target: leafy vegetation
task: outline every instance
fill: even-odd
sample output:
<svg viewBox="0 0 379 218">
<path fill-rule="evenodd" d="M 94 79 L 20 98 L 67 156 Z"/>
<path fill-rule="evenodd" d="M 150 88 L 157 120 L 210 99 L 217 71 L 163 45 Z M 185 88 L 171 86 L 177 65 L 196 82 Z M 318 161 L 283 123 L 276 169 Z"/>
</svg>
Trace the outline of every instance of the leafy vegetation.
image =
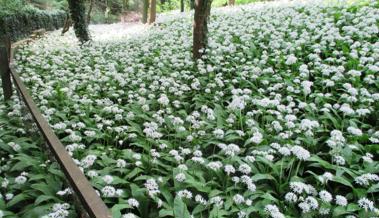
<svg viewBox="0 0 379 218">
<path fill-rule="evenodd" d="M 44 114 L 72 156 L 112 211 L 113 217 L 214 217 L 378 217 L 379 165 L 379 131 L 378 127 L 379 93 L 378 61 L 379 5 L 377 0 L 358 5 L 341 2 L 326 3 L 315 1 L 304 3 L 296 2 L 258 4 L 216 9 L 211 12 L 208 45 L 204 59 L 197 62 L 192 61 L 192 17 L 188 14 L 167 14 L 145 33 L 129 39 L 106 42 L 97 41 L 81 47 L 72 43 L 72 34 L 61 38 L 57 32 L 26 48 L 17 55 L 18 69 Z"/>
<path fill-rule="evenodd" d="M 66 15 L 63 11 L 46 11 L 40 10 L 31 6 L 27 6 L 18 4 L 15 0 L 12 4 L 0 4 L 0 37 L 8 36 L 14 41 L 29 35 L 35 30 L 42 28 L 49 30 L 53 30 L 59 28 L 63 26 Z"/>
<path fill-rule="evenodd" d="M 64 176 L 57 165 L 49 160 L 44 152 L 45 148 L 40 136 L 33 132 L 29 132 L 25 127 L 32 122 L 26 116 L 22 116 L 24 112 L 16 97 L 11 100 L 16 103 L 11 106 L 0 105 L 0 169 L 0 182 L 1 186 L 0 197 L 0 217 L 7 218 L 16 217 L 31 218 L 56 215 L 60 213 L 68 215 L 64 217 L 78 217 L 72 205 L 72 201 L 69 190 L 64 188 Z M 28 126 L 32 130 L 32 126 Z"/>
</svg>

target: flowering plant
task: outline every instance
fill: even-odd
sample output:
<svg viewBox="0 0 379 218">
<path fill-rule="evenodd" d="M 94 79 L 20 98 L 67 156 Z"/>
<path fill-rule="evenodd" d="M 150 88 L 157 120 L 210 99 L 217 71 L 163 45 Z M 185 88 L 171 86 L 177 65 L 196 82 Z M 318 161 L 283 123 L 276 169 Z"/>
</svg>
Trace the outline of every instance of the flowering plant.
<svg viewBox="0 0 379 218">
<path fill-rule="evenodd" d="M 111 210 L 114 217 L 317 217 L 378 217 L 378 199 L 376 195 L 379 190 L 378 163 L 379 55 L 378 32 L 379 10 L 377 1 L 369 1 L 359 4 L 296 1 L 283 3 L 266 3 L 214 10 L 209 27 L 209 42 L 203 59 L 195 63 L 191 58 L 191 19 L 190 15 L 168 15 L 142 34 L 115 41 L 94 40 L 91 44 L 81 47 L 71 43 L 72 34 L 62 38 L 55 33 L 23 49 L 17 56 L 17 67 L 35 100 L 73 158 L 87 176 Z"/>
</svg>

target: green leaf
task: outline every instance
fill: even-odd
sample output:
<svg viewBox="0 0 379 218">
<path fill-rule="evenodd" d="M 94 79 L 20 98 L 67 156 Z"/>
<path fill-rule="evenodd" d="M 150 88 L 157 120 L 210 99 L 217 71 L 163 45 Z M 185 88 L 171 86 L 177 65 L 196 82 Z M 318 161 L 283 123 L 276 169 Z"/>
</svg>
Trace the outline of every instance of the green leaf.
<svg viewBox="0 0 379 218">
<path fill-rule="evenodd" d="M 112 218 L 120 218 L 122 215 L 121 210 L 125 209 L 126 208 L 133 208 L 131 207 L 127 204 L 116 204 L 111 208 Z"/>
<path fill-rule="evenodd" d="M 174 214 L 172 210 L 163 209 L 159 211 L 159 217 L 169 217 L 167 216 L 171 217 L 174 217 Z"/>
<path fill-rule="evenodd" d="M 379 192 L 379 183 L 372 185 L 367 191 L 368 193 L 372 193 Z"/>
<path fill-rule="evenodd" d="M 252 178 L 253 181 L 256 182 L 262 180 L 274 180 L 276 179 L 272 176 L 268 174 L 255 174 Z"/>
<path fill-rule="evenodd" d="M 190 214 L 185 203 L 183 202 L 181 198 L 177 196 L 174 201 L 174 217 L 177 218 L 190 218 Z"/>
<path fill-rule="evenodd" d="M 37 205 L 41 204 L 41 203 L 46 201 L 53 200 L 57 202 L 60 200 L 54 196 L 45 195 L 41 195 L 35 200 L 34 204 Z"/>
<path fill-rule="evenodd" d="M 352 184 L 347 180 L 349 179 L 347 179 L 343 176 L 336 176 L 334 177 L 333 177 L 332 181 L 342 184 L 349 187 L 353 188 Z"/>
<path fill-rule="evenodd" d="M 20 202 L 24 201 L 29 199 L 29 196 L 25 194 L 21 193 L 21 194 L 16 195 L 12 200 L 7 203 L 7 207 L 11 207 L 19 203 Z"/>
</svg>

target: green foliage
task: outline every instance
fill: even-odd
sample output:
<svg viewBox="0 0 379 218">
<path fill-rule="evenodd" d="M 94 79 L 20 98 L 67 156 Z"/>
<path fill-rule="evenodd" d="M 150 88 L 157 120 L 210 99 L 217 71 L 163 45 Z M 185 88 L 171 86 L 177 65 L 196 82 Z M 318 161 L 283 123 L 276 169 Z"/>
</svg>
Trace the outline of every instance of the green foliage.
<svg viewBox="0 0 379 218">
<path fill-rule="evenodd" d="M 63 26 L 65 17 L 65 12 L 60 10 L 46 11 L 38 9 L 30 5 L 27 5 L 21 0 L 12 1 L 8 0 L 2 0 L 0 6 L 0 37 L 9 36 L 13 42 L 14 41 L 27 36 L 31 34 L 35 30 L 43 28 L 47 30 L 52 30 L 57 29 Z"/>
<path fill-rule="evenodd" d="M 56 193 L 67 188 L 62 181 L 65 181 L 63 172 L 60 171 L 58 165 L 49 161 L 46 153 L 43 152 L 44 146 L 40 136 L 24 130 L 25 124 L 20 116 L 13 114 L 8 114 L 9 111 L 16 110 L 20 111 L 19 115 L 24 114 L 24 112 L 18 104 L 11 103 L 9 107 L 4 105 L 0 105 L 0 167 L 0 182 L 2 185 L 0 193 L 0 214 L 6 218 L 17 217 L 30 218 L 41 217 L 50 213 L 54 204 L 67 202 L 72 204 L 72 199 L 68 196 L 60 196 Z M 68 210 L 69 214 L 68 218 L 78 217 L 73 208 Z M 15 102 L 15 97 L 11 102 Z"/>
</svg>

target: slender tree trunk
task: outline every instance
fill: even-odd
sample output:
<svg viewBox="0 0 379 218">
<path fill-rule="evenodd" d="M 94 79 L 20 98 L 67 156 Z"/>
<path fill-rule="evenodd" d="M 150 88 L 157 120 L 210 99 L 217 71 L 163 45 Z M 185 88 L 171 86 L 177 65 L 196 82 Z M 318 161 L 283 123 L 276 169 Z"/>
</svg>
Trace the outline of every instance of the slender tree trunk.
<svg viewBox="0 0 379 218">
<path fill-rule="evenodd" d="M 228 3 L 229 6 L 234 6 L 235 4 L 235 0 L 229 0 Z"/>
<path fill-rule="evenodd" d="M 143 4 L 143 10 L 142 23 L 145 23 L 143 24 L 147 23 L 148 14 L 149 4 L 149 0 L 142 0 L 144 1 Z"/>
<path fill-rule="evenodd" d="M 184 12 L 184 0 L 180 0 L 180 11 L 183 12 Z"/>
<path fill-rule="evenodd" d="M 150 24 L 154 23 L 156 19 L 156 0 L 151 0 L 150 3 L 150 9 L 149 24 Z"/>
<path fill-rule="evenodd" d="M 202 49 L 203 51 L 206 47 L 207 43 L 207 37 L 208 27 L 207 25 L 210 13 L 212 0 L 195 0 L 195 13 L 194 17 L 193 38 L 193 58 L 196 59 L 200 59 L 202 55 L 202 53 L 198 50 Z"/>
<path fill-rule="evenodd" d="M 94 5 L 94 1 L 96 0 L 90 0 L 90 3 L 87 15 L 87 23 L 90 24 L 91 18 L 91 13 Z"/>
<path fill-rule="evenodd" d="M 190 0 L 190 8 L 192 11 L 195 7 L 195 0 Z"/>
<path fill-rule="evenodd" d="M 85 0 L 68 0 L 70 13 L 71 14 L 71 18 L 74 24 L 75 34 L 81 43 L 91 40 L 90 39 L 90 38 L 88 30 L 88 25 L 86 21 L 86 16 L 85 11 L 86 13 L 85 6 Z"/>
</svg>

